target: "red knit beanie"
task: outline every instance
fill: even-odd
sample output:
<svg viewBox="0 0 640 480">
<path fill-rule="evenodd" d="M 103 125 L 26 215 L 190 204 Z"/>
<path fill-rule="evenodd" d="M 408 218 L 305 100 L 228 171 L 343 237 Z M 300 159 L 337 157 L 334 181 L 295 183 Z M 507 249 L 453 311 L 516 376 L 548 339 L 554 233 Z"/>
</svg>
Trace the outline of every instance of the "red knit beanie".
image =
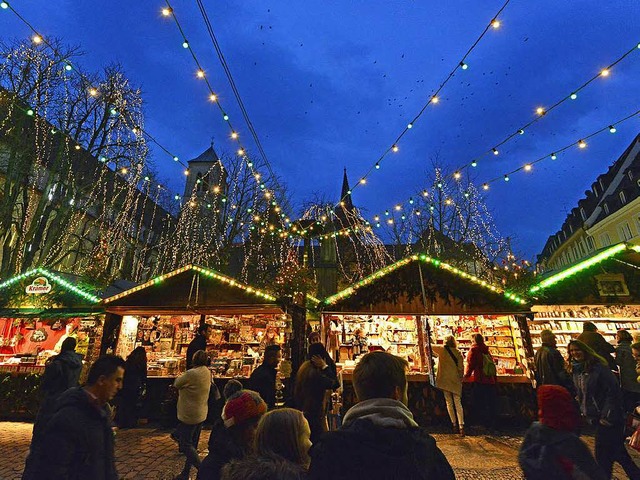
<svg viewBox="0 0 640 480">
<path fill-rule="evenodd" d="M 227 401 L 223 409 L 222 418 L 226 428 L 241 424 L 248 420 L 261 417 L 267 410 L 267 405 L 257 392 L 250 390 L 240 390 L 231 396 Z"/>
<path fill-rule="evenodd" d="M 564 387 L 556 385 L 543 385 L 538 388 L 537 393 L 539 413 L 539 419 L 541 423 L 553 429 L 567 431 L 575 431 L 579 424 L 579 419 L 577 409 L 569 391 Z"/>
</svg>

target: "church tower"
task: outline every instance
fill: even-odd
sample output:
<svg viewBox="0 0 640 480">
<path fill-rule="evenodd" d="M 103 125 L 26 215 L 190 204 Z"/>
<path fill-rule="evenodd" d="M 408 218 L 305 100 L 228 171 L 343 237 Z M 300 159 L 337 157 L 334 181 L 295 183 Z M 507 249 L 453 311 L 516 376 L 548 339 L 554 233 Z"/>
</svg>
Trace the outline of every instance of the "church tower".
<svg viewBox="0 0 640 480">
<path fill-rule="evenodd" d="M 212 145 L 196 158 L 188 161 L 188 174 L 185 185 L 184 198 L 189 200 L 193 195 L 203 201 L 209 193 L 211 199 L 217 195 L 223 195 L 226 191 L 226 171 L 215 151 Z"/>
</svg>

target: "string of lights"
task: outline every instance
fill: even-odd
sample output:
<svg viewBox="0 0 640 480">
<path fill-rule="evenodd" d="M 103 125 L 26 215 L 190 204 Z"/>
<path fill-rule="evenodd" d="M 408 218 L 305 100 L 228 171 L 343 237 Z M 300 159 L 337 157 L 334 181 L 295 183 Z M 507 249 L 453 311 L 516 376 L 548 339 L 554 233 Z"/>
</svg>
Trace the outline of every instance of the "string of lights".
<svg viewBox="0 0 640 480">
<path fill-rule="evenodd" d="M 569 100 L 576 100 L 579 93 L 598 78 L 604 78 L 609 76 L 613 68 L 635 51 L 640 51 L 640 43 L 628 50 L 622 55 L 615 60 L 608 66 L 600 70 L 597 74 L 593 76 L 576 88 L 572 89 L 569 94 L 562 97 L 553 103 L 548 107 L 537 107 L 536 112 L 536 116 L 489 149 L 469 162 L 455 169 L 451 176 L 454 180 L 460 180 L 462 177 L 462 172 L 469 167 L 477 167 L 480 159 L 488 155 L 498 156 L 499 152 L 498 148 L 511 140 L 524 134 L 524 131 L 546 116 L 550 112 Z M 413 196 L 408 199 L 391 207 L 396 210 L 404 210 L 407 204 L 413 204 Z M 520 169 L 530 168 L 523 165 Z M 373 217 L 381 217 L 379 213 Z M 556 156 L 560 151 L 555 152 Z M 386 209 L 387 212 L 391 209 Z"/>
<path fill-rule="evenodd" d="M 278 209 L 278 218 L 282 225 L 286 227 L 286 215 L 276 198 L 276 192 L 272 192 L 267 189 L 261 175 L 258 171 L 248 154 L 246 149 L 241 142 L 238 130 L 234 128 L 229 116 L 220 101 L 219 97 L 215 92 L 199 59 L 190 43 L 173 7 L 169 1 L 165 0 L 166 7 L 161 10 L 163 16 L 172 18 L 181 35 L 183 40 L 182 45 L 184 49 L 188 50 L 196 66 L 196 77 L 204 81 L 209 94 L 209 100 L 217 106 L 222 118 L 227 125 L 230 131 L 230 138 L 237 142 L 238 148 L 236 152 L 245 162 L 254 174 L 254 178 L 266 197 L 270 199 L 272 206 Z"/>
<path fill-rule="evenodd" d="M 492 29 L 497 29 L 502 25 L 498 18 L 511 0 L 507 0 L 493 16 L 491 20 L 462 57 L 455 65 L 454 67 L 440 84 L 433 94 L 431 94 L 420 110 L 404 128 L 391 145 L 381 154 L 373 165 L 369 167 L 365 174 L 361 176 L 358 182 L 348 191 L 346 195 L 350 195 L 354 189 L 361 185 L 365 185 L 368 179 L 374 171 L 380 169 L 381 163 L 391 152 L 395 153 L 399 151 L 399 144 L 402 139 L 414 126 L 430 105 L 434 105 L 439 103 L 441 92 L 453 77 L 458 70 L 466 70 L 470 67 L 466 62 L 467 59 L 487 33 Z M 343 196 L 338 204 L 344 200 L 347 196 Z"/>
</svg>

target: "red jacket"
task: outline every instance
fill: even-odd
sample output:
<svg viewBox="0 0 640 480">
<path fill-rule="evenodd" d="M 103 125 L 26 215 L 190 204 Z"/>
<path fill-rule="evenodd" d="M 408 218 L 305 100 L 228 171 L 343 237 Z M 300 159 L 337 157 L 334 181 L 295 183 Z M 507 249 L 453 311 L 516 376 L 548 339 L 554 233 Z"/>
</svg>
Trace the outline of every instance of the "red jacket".
<svg viewBox="0 0 640 480">
<path fill-rule="evenodd" d="M 477 344 L 472 346 L 467 356 L 467 366 L 465 374 L 466 379 L 473 376 L 473 382 L 485 384 L 496 384 L 496 377 L 489 377 L 483 374 L 483 354 L 487 354 L 491 356 L 488 347 L 484 344 L 479 345 Z"/>
</svg>

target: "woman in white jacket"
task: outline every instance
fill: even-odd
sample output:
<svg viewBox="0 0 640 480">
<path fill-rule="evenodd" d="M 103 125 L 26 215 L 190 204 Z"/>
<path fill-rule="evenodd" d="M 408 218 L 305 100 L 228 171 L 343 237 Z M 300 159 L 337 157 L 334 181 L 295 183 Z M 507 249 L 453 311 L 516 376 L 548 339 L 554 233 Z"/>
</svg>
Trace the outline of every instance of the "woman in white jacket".
<svg viewBox="0 0 640 480">
<path fill-rule="evenodd" d="M 462 356 L 457 347 L 454 336 L 448 336 L 445 340 L 445 346 L 432 346 L 433 353 L 438 357 L 438 367 L 436 377 L 436 387 L 443 391 L 448 411 L 453 427 L 454 433 L 459 433 L 464 437 L 464 415 L 461 401 L 462 387 L 462 379 L 464 371 L 463 360 Z"/>
</svg>

